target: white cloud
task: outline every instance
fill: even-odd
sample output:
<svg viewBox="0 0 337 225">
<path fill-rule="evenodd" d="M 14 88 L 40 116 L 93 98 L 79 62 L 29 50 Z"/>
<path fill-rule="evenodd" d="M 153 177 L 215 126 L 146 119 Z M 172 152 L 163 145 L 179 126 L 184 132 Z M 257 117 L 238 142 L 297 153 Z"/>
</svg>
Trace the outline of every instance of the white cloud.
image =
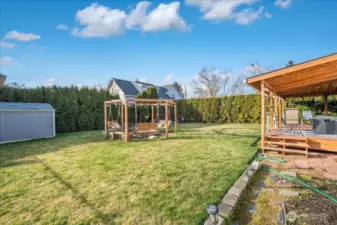
<svg viewBox="0 0 337 225">
<path fill-rule="evenodd" d="M 189 27 L 182 17 L 180 17 L 178 12 L 180 6 L 180 2 L 174 2 L 167 4 L 159 4 L 158 7 L 148 12 L 151 3 L 147 1 L 140 1 L 137 5 L 128 15 L 122 10 L 118 9 L 111 9 L 102 5 L 95 3 L 76 13 L 76 19 L 78 23 L 85 27 L 81 28 L 74 28 L 71 33 L 76 36 L 89 37 L 107 37 L 124 34 L 125 29 L 138 28 L 146 32 L 149 32 L 163 30 L 168 30 L 185 31 L 189 30 Z"/>
<path fill-rule="evenodd" d="M 15 46 L 15 44 L 13 43 L 6 42 L 0 41 L 0 47 L 5 48 L 14 48 Z"/>
<path fill-rule="evenodd" d="M 174 2 L 167 4 L 159 4 L 159 6 L 147 14 L 148 9 L 151 3 L 147 1 L 143 1 L 138 3 L 135 9 L 131 11 L 126 20 L 126 28 L 130 28 L 139 27 L 144 31 L 148 32 L 162 30 L 168 30 L 185 31 L 189 30 L 189 27 L 182 17 L 180 17 L 178 12 L 180 7 L 180 2 Z"/>
<path fill-rule="evenodd" d="M 142 24 L 142 29 L 145 31 L 170 30 L 183 31 L 185 31 L 189 30 L 189 27 L 183 19 L 183 18 L 179 16 L 178 11 L 180 6 L 180 2 L 173 2 L 169 4 L 161 4 L 147 15 L 146 19 L 144 24 Z"/>
<path fill-rule="evenodd" d="M 132 28 L 136 26 L 138 26 L 142 24 L 146 21 L 147 14 L 147 10 L 151 3 L 146 1 L 142 1 L 137 4 L 136 8 L 131 11 L 126 20 L 126 28 Z"/>
<path fill-rule="evenodd" d="M 235 11 L 239 6 L 246 5 L 252 5 L 260 0 L 185 0 L 185 3 L 190 6 L 194 6 L 199 7 L 201 12 L 204 13 L 203 18 L 207 20 L 212 20 L 219 21 L 236 19 L 236 22 L 243 24 L 247 24 L 258 18 L 259 14 L 262 12 L 263 8 L 255 12 L 252 8 L 243 9 L 242 11 L 236 12 Z"/>
<path fill-rule="evenodd" d="M 257 10 L 259 11 L 253 11 L 255 10 L 248 8 L 249 9 L 245 9 L 235 15 L 236 21 L 238 24 L 242 24 L 246 25 L 251 23 L 255 20 L 259 18 L 263 10 L 263 6 L 262 6 Z"/>
<path fill-rule="evenodd" d="M 278 6 L 282 8 L 286 8 L 290 7 L 290 6 L 292 2 L 292 0 L 276 0 L 274 4 L 277 6 Z"/>
<path fill-rule="evenodd" d="M 272 14 L 271 14 L 268 12 L 267 12 L 263 15 L 265 15 L 265 17 L 269 19 L 272 18 Z"/>
<path fill-rule="evenodd" d="M 13 64 L 14 62 L 12 58 L 10 57 L 1 57 L 0 59 L 0 63 L 3 64 Z"/>
<path fill-rule="evenodd" d="M 174 74 L 168 74 L 164 79 L 163 84 L 164 82 L 164 85 L 170 84 L 174 76 Z"/>
<path fill-rule="evenodd" d="M 45 84 L 45 86 L 53 86 L 55 83 L 56 79 L 55 78 L 51 78 L 47 80 Z"/>
<path fill-rule="evenodd" d="M 19 41 L 27 42 L 40 39 L 41 38 L 40 35 L 35 34 L 31 33 L 22 33 L 15 30 L 8 32 L 4 38 L 5 39 L 11 39 Z"/>
<path fill-rule="evenodd" d="M 61 30 L 68 30 L 69 28 L 67 25 L 63 24 L 58 24 L 56 27 L 56 29 Z"/>
<path fill-rule="evenodd" d="M 89 37 L 106 37 L 110 36 L 119 35 L 124 32 L 123 25 L 127 16 L 124 11 L 117 9 L 111 9 L 107 7 L 95 3 L 82 10 L 77 11 L 76 15 L 76 19 L 78 23 L 84 26 L 84 28 L 74 28 L 72 34 L 76 36 Z"/>
</svg>

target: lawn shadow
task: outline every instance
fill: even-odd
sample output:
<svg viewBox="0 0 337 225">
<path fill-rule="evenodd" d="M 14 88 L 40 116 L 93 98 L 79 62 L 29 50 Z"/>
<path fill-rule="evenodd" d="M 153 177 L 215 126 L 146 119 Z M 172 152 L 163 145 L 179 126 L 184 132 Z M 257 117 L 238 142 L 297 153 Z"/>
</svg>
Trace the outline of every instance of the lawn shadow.
<svg viewBox="0 0 337 225">
<path fill-rule="evenodd" d="M 40 161 L 36 160 L 21 160 L 19 161 L 11 161 L 7 163 L 2 166 L 2 165 L 1 163 L 0 168 L 10 167 L 14 166 L 29 165 L 42 163 Z"/>
<path fill-rule="evenodd" d="M 88 207 L 95 213 L 95 217 L 103 222 L 103 224 L 115 224 L 114 220 L 118 214 L 114 213 L 106 213 L 101 211 L 90 202 L 84 195 L 79 193 L 73 186 L 71 183 L 63 179 L 61 175 L 60 175 L 56 172 L 46 163 L 42 160 L 35 156 L 33 156 L 35 160 L 43 165 L 46 171 L 50 172 L 56 180 L 57 180 L 68 189 L 71 191 L 75 199 L 79 200 L 81 203 Z"/>
<path fill-rule="evenodd" d="M 32 160 L 25 160 L 16 162 L 14 161 L 26 157 L 53 152 L 61 150 L 65 148 L 70 148 L 74 146 L 91 143 L 97 143 L 106 141 L 102 135 L 101 131 L 92 131 L 90 132 L 79 132 L 64 134 L 58 134 L 55 138 L 45 139 L 40 139 L 22 142 L 4 144 L 0 145 L 0 168 L 12 166 L 32 164 L 39 163 Z"/>
<path fill-rule="evenodd" d="M 201 139 L 212 139 L 216 140 L 223 139 L 231 139 L 250 138 L 256 138 L 259 136 L 257 135 L 244 134 L 228 133 L 222 133 L 216 136 L 215 136 L 211 134 L 190 135 L 186 136 L 171 136 L 167 139 L 159 139 L 162 140 L 169 140 L 171 139 L 180 140 Z"/>
<path fill-rule="evenodd" d="M 257 143 L 261 140 L 261 137 L 259 137 L 249 146 L 254 147 L 254 146 L 257 147 Z"/>
</svg>

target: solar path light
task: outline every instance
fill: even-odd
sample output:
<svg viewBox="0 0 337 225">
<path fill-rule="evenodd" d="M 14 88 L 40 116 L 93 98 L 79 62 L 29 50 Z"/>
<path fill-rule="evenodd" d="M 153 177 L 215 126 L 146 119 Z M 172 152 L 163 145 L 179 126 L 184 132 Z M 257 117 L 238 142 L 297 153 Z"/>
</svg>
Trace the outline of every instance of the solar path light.
<svg viewBox="0 0 337 225">
<path fill-rule="evenodd" d="M 209 218 L 210 224 L 215 225 L 218 223 L 218 220 L 216 215 L 218 214 L 219 210 L 218 206 L 216 205 L 211 204 L 207 206 L 207 213 L 209 214 Z"/>
</svg>

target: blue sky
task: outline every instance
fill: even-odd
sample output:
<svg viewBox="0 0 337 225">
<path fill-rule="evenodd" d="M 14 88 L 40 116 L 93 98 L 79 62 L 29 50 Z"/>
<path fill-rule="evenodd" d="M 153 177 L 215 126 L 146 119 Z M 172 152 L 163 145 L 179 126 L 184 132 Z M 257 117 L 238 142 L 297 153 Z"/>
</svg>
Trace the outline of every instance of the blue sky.
<svg viewBox="0 0 337 225">
<path fill-rule="evenodd" d="M 1 47 L 1 63 L 0 72 L 8 76 L 8 82 L 15 81 L 29 86 L 55 84 L 60 85 L 79 84 L 84 85 L 101 84 L 105 85 L 111 77 L 133 80 L 137 78 L 158 84 L 170 83 L 176 80 L 187 86 L 204 65 L 227 69 L 235 76 L 243 74 L 249 63 L 257 62 L 267 68 L 282 68 L 291 58 L 295 63 L 337 52 L 337 1 L 331 0 L 216 0 L 154 1 L 150 2 L 130 1 L 59 1 L 30 1 L 1 0 L 1 25 L 0 29 Z"/>
</svg>

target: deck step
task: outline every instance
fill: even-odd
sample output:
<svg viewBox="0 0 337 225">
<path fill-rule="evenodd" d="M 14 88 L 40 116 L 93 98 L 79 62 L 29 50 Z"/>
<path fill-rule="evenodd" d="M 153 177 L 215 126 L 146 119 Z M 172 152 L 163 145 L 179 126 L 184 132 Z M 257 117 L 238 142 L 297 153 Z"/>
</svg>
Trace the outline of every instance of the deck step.
<svg viewBox="0 0 337 225">
<path fill-rule="evenodd" d="M 282 136 L 271 136 L 270 135 L 266 136 L 267 140 L 268 138 L 273 139 L 280 139 L 291 140 L 295 140 L 306 141 L 307 138 L 305 137 L 298 137 L 296 136 L 292 137 L 286 136 L 288 137 Z"/>
<path fill-rule="evenodd" d="M 282 151 L 286 152 L 299 153 L 305 154 L 307 153 L 306 150 L 302 150 L 288 149 L 279 148 L 271 147 L 264 147 L 264 150 L 268 150 L 277 151 L 284 152 Z"/>
<path fill-rule="evenodd" d="M 311 147 L 308 144 L 304 143 L 298 143 L 282 142 L 277 142 L 269 141 L 265 141 L 265 144 L 270 144 L 283 146 L 283 145 L 287 146 L 300 147 L 306 148 L 307 147 Z"/>
</svg>

